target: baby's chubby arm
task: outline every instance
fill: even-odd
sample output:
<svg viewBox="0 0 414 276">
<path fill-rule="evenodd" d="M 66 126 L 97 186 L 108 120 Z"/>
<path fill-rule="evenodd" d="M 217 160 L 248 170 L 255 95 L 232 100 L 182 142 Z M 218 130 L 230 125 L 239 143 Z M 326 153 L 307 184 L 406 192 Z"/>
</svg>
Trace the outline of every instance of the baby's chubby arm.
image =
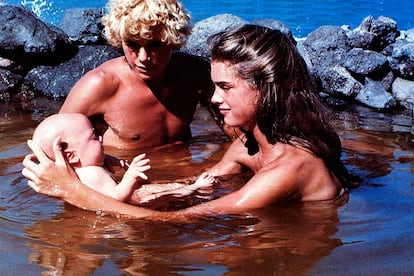
<svg viewBox="0 0 414 276">
<path fill-rule="evenodd" d="M 187 185 L 178 183 L 158 184 L 151 184 L 145 185 L 138 189 L 136 193 L 138 197 L 138 202 L 135 204 L 140 204 L 145 203 L 158 198 L 165 196 L 183 197 L 191 194 L 200 189 L 210 187 L 216 182 L 216 178 L 212 175 L 205 172 L 198 177 L 195 183 Z"/>
<path fill-rule="evenodd" d="M 125 201 L 128 200 L 134 191 L 134 190 L 138 188 L 137 185 L 139 178 L 146 180 L 149 179 L 144 172 L 151 168 L 149 164 L 150 160 L 147 158 L 145 153 L 137 156 L 130 162 L 129 167 L 125 173 L 122 179 L 119 183 L 114 189 L 114 193 L 117 199 L 121 201 Z"/>
</svg>

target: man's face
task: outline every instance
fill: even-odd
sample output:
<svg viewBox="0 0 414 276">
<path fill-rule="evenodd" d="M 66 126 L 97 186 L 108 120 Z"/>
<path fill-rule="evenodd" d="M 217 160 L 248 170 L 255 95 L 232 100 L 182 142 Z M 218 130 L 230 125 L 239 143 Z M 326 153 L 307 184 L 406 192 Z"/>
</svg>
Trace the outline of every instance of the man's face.
<svg viewBox="0 0 414 276">
<path fill-rule="evenodd" d="M 159 40 L 152 40 L 138 39 L 140 40 L 128 41 L 123 41 L 122 46 L 128 63 L 132 70 L 137 73 L 140 78 L 145 81 L 148 80 L 161 79 L 170 60 L 172 52 L 172 47 Z"/>
</svg>

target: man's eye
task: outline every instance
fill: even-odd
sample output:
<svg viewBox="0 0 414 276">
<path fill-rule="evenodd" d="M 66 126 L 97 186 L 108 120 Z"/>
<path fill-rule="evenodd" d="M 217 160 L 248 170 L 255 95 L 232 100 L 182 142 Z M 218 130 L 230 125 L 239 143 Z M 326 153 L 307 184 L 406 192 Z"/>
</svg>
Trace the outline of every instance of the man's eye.
<svg viewBox="0 0 414 276">
<path fill-rule="evenodd" d="M 164 46 L 165 44 L 164 42 L 160 41 L 153 41 L 149 43 L 148 43 L 147 47 L 150 49 L 157 49 Z"/>
<path fill-rule="evenodd" d="M 135 49 L 139 49 L 141 47 L 139 43 L 132 41 L 125 41 L 125 44 L 130 48 Z"/>
</svg>

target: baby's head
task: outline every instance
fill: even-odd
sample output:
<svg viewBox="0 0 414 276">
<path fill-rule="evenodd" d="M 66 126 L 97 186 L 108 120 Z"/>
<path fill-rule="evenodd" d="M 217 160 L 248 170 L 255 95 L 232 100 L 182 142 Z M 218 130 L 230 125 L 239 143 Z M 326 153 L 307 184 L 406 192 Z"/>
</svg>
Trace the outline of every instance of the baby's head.
<svg viewBox="0 0 414 276">
<path fill-rule="evenodd" d="M 71 165 L 75 167 L 80 167 L 96 165 L 100 166 L 103 165 L 104 154 L 102 145 L 95 133 L 92 125 L 88 118 L 85 115 L 78 113 L 53 114 L 42 121 L 35 130 L 32 139 L 40 146 L 47 156 L 53 160 L 55 160 L 55 156 L 53 150 L 53 143 L 57 137 L 61 137 L 61 148 L 64 155 Z"/>
</svg>

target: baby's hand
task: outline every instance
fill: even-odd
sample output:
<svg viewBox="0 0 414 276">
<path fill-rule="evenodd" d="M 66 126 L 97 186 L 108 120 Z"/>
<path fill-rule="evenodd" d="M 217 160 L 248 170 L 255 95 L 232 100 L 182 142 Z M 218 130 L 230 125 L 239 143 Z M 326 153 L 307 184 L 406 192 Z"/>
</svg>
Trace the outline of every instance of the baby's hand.
<svg viewBox="0 0 414 276">
<path fill-rule="evenodd" d="M 189 185 L 196 188 L 201 188 L 208 187 L 215 183 L 216 181 L 216 179 L 214 175 L 209 174 L 205 172 L 203 172 L 198 178 L 193 185 Z"/>
<path fill-rule="evenodd" d="M 130 177 L 137 178 L 139 177 L 145 180 L 149 179 L 148 178 L 144 172 L 149 170 L 151 168 L 149 164 L 150 160 L 147 158 L 145 153 L 137 156 L 129 163 L 129 167 L 125 174 L 126 174 Z"/>
</svg>

